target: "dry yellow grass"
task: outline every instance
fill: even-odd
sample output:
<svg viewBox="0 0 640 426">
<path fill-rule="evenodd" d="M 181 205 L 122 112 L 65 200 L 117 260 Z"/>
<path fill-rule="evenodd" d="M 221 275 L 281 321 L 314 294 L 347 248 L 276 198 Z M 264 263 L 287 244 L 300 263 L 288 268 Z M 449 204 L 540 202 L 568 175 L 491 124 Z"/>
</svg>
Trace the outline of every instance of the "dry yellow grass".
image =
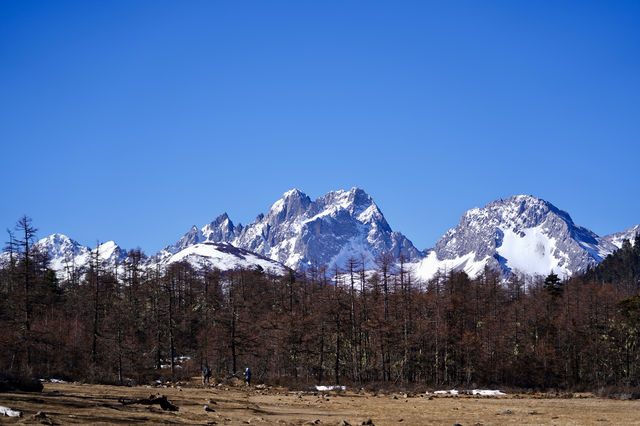
<svg viewBox="0 0 640 426">
<path fill-rule="evenodd" d="M 343 420 L 353 425 L 359 425 L 370 418 L 375 425 L 482 424 L 524 424 L 625 425 L 640 424 L 640 401 L 624 401 L 596 398 L 587 395 L 571 398 L 550 398 L 545 395 L 509 395 L 497 397 L 410 395 L 376 395 L 369 393 L 324 393 L 294 392 L 276 388 L 260 389 L 241 386 L 220 386 L 206 389 L 194 383 L 180 387 L 123 387 L 99 385 L 45 383 L 43 394 L 31 394 L 15 392 L 0 393 L 0 405 L 23 411 L 23 418 L 0 417 L 0 423 L 14 424 L 43 422 L 33 417 L 39 410 L 46 414 L 45 420 L 61 424 L 125 424 L 136 423 L 241 424 L 278 424 L 297 425 L 312 424 L 339 425 Z M 159 406 L 123 405 L 117 400 L 122 397 L 129 399 L 145 398 L 152 394 L 162 394 L 179 407 L 177 412 L 163 411 Z M 204 411 L 207 404 L 213 411 Z"/>
</svg>

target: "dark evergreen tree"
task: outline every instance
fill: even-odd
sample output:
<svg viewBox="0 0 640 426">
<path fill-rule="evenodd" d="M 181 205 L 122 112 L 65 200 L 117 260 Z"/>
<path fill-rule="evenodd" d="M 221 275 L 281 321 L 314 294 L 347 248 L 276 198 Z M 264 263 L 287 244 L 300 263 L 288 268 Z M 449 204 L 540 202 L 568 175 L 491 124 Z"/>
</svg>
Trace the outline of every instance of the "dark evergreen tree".
<svg viewBox="0 0 640 426">
<path fill-rule="evenodd" d="M 551 295 L 555 297 L 561 296 L 563 291 L 563 286 L 562 281 L 556 273 L 551 272 L 545 279 L 543 285 L 544 289 Z"/>
</svg>

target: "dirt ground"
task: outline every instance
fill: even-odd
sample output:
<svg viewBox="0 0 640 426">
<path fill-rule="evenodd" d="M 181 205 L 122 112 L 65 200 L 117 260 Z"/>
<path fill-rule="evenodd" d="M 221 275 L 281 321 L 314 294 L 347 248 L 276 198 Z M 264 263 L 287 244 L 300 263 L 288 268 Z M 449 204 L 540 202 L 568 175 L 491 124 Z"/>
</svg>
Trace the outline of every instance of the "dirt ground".
<svg viewBox="0 0 640 426">
<path fill-rule="evenodd" d="M 345 421 L 351 425 L 360 425 L 369 420 L 376 425 L 420 425 L 441 424 L 448 425 L 507 424 L 640 425 L 640 401 L 625 401 L 596 398 L 590 395 L 575 395 L 570 398 L 558 398 L 543 394 L 536 395 L 476 396 L 459 395 L 395 394 L 380 395 L 362 392 L 293 392 L 282 388 L 221 385 L 204 388 L 195 380 L 191 384 L 153 387 L 149 386 L 125 387 L 81 384 L 45 383 L 43 393 L 26 393 L 18 392 L 0 393 L 0 405 L 24 412 L 22 418 L 0 417 L 1 424 L 87 424 L 174 423 L 238 425 L 242 424 L 323 425 L 338 425 Z M 165 395 L 169 401 L 179 407 L 178 411 L 163 411 L 159 405 L 121 404 L 119 397 L 129 400 L 147 398 L 151 395 Z M 45 416 L 34 417 L 40 410 Z"/>
</svg>

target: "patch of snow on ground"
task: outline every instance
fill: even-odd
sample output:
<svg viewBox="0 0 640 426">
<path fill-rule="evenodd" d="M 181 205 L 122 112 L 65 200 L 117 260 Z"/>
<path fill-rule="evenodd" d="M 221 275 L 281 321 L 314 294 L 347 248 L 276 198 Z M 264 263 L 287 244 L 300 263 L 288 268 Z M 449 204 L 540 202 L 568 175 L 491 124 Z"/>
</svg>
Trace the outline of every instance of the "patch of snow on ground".
<svg viewBox="0 0 640 426">
<path fill-rule="evenodd" d="M 317 391 L 330 391 L 335 390 L 346 391 L 346 386 L 321 386 L 317 385 L 316 388 Z"/>
<path fill-rule="evenodd" d="M 472 390 L 472 395 L 481 395 L 485 396 L 496 395 L 506 395 L 506 393 L 502 392 L 499 390 L 483 390 L 476 389 Z"/>
<path fill-rule="evenodd" d="M 455 389 L 450 390 L 443 390 L 432 392 L 435 394 L 446 394 L 457 395 L 461 392 L 465 394 L 479 395 L 484 396 L 505 395 L 507 394 L 498 390 L 475 389 L 468 391 L 459 391 Z M 426 394 L 430 394 L 427 391 Z"/>
<path fill-rule="evenodd" d="M 22 413 L 19 411 L 14 410 L 7 407 L 1 406 L 0 407 L 0 412 L 3 416 L 14 417 L 21 417 Z"/>
</svg>

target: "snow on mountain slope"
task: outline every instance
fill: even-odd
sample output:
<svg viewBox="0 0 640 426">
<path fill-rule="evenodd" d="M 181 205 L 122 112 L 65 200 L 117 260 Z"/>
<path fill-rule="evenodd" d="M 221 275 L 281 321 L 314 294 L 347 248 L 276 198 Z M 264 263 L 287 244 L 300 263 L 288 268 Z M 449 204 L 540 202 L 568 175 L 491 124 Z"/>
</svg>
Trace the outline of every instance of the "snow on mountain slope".
<svg viewBox="0 0 640 426">
<path fill-rule="evenodd" d="M 193 229 L 175 245 L 167 247 L 162 253 L 163 257 L 176 253 L 184 241 L 191 239 L 197 241 L 228 242 L 237 247 L 252 251 L 297 269 L 313 265 L 342 266 L 349 256 L 365 256 L 371 263 L 381 252 L 390 252 L 397 260 L 402 253 L 409 260 L 418 260 L 424 256 L 400 232 L 393 232 L 377 206 L 368 194 L 358 187 L 347 190 L 332 191 L 313 201 L 298 188 L 288 191 L 272 205 L 266 215 L 260 214 L 253 223 L 241 228 L 236 228 L 225 214 L 199 230 Z"/>
<path fill-rule="evenodd" d="M 249 269 L 259 267 L 266 271 L 279 275 L 285 274 L 287 270 L 283 265 L 272 260 L 243 249 L 238 248 L 226 243 L 219 243 L 205 242 L 192 245 L 178 252 L 163 260 L 162 264 L 167 265 L 179 262 L 188 262 L 197 270 L 216 268 L 222 270 L 232 270 L 240 268 Z"/>
<path fill-rule="evenodd" d="M 454 258 L 446 259 L 438 259 L 436 252 L 433 250 L 429 250 L 427 256 L 422 260 L 409 267 L 417 277 L 424 280 L 428 280 L 434 277 L 439 272 L 445 274 L 453 271 L 457 272 L 464 271 L 470 276 L 474 277 L 481 273 L 484 269 L 489 257 L 486 257 L 479 260 L 475 260 L 475 253 L 471 252 Z"/>
<path fill-rule="evenodd" d="M 457 227 L 449 231 L 438 241 L 434 250 L 416 266 L 416 272 L 422 279 L 429 279 L 439 270 L 463 270 L 472 276 L 477 275 L 486 265 L 506 276 L 513 272 L 532 276 L 539 275 L 544 276 L 553 271 L 561 276 L 569 276 L 599 262 L 616 248 L 612 243 L 599 237 L 587 229 L 574 224 L 569 214 L 557 208 L 547 201 L 526 195 L 519 195 L 489 203 L 483 209 L 475 208 L 468 211 L 463 215 Z"/>
<path fill-rule="evenodd" d="M 624 240 L 629 240 L 631 244 L 634 244 L 636 235 L 640 233 L 640 224 L 620 232 L 607 235 L 600 239 L 618 248 L 621 248 Z"/>
<path fill-rule="evenodd" d="M 512 270 L 524 271 L 528 274 L 533 275 L 548 275 L 550 271 L 561 271 L 562 274 L 568 274 L 568 270 L 563 266 L 571 262 L 567 254 L 557 250 L 557 243 L 556 239 L 550 236 L 540 227 L 523 229 L 518 235 L 512 229 L 503 229 L 502 244 L 495 249 L 499 257 L 505 259 L 505 265 Z"/>
</svg>

